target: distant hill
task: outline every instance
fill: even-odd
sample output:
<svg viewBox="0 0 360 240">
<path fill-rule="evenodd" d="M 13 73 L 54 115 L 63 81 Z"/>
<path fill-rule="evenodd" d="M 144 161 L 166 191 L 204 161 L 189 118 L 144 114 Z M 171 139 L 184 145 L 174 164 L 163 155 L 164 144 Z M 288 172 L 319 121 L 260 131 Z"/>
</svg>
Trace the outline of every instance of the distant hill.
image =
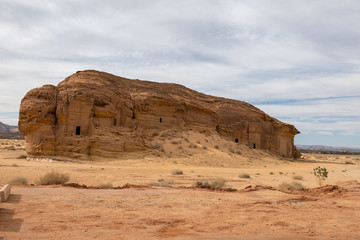
<svg viewBox="0 0 360 240">
<path fill-rule="evenodd" d="M 0 132 L 16 132 L 18 131 L 18 127 L 16 126 L 12 126 L 5 124 L 1 122 L 0 123 Z"/>
<path fill-rule="evenodd" d="M 360 148 L 341 147 L 326 146 L 320 145 L 296 145 L 297 149 L 298 149 L 302 152 L 315 152 L 340 153 L 347 153 L 345 152 L 352 153 L 360 153 Z"/>
<path fill-rule="evenodd" d="M 22 139 L 24 138 L 22 134 L 19 131 L 17 126 L 13 126 L 5 124 L 1 122 L 0 123 L 0 139 Z"/>
</svg>

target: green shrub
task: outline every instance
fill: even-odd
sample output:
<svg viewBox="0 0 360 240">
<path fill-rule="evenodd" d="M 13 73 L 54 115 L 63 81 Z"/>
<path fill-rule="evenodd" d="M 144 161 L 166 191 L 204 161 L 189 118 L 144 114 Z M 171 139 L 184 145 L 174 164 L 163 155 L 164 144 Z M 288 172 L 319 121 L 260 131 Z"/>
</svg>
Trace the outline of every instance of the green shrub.
<svg viewBox="0 0 360 240">
<path fill-rule="evenodd" d="M 49 185 L 64 184 L 69 181 L 70 178 L 68 174 L 61 174 L 63 173 L 55 172 L 53 169 L 53 171 L 46 173 L 44 176 L 40 177 L 38 181 L 37 182 L 38 185 Z"/>
<path fill-rule="evenodd" d="M 320 166 L 318 167 L 314 169 L 313 168 L 313 173 L 316 178 L 317 182 L 318 182 L 319 186 L 322 186 L 323 182 L 327 179 L 328 176 L 328 172 L 326 168 L 321 168 Z"/>
</svg>

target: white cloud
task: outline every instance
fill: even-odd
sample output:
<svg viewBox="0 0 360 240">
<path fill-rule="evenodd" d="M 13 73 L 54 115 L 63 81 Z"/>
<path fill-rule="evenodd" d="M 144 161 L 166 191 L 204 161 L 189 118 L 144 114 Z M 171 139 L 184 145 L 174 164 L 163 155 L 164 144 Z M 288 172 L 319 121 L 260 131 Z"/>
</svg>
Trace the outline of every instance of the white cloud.
<svg viewBox="0 0 360 240">
<path fill-rule="evenodd" d="M 348 96 L 358 96 L 360 89 L 359 73 L 360 65 L 360 30 L 356 23 L 360 21 L 360 2 L 355 0 L 343 1 L 339 0 L 321 1 L 306 0 L 297 2 L 281 0 L 275 2 L 266 0 L 248 1 L 223 0 L 175 1 L 158 0 L 150 1 L 140 0 L 106 1 L 84 0 L 75 1 L 65 0 L 46 1 L 4 0 L 0 3 L 0 77 L 0 117 L 7 112 L 16 112 L 21 99 L 29 89 L 46 84 L 56 84 L 72 73 L 84 69 L 98 69 L 126 77 L 165 82 L 176 82 L 209 94 L 249 101 L 272 115 L 288 119 L 310 134 L 318 131 L 347 134 L 351 130 L 340 128 L 320 117 L 332 116 L 347 117 L 354 115 L 359 106 L 357 99 L 313 101 L 306 101 L 296 105 L 289 105 L 289 101 L 321 98 L 326 99 Z M 358 125 L 358 121 L 348 117 L 344 124 L 350 126 L 353 120 Z M 269 106 L 268 102 L 278 102 Z"/>
</svg>

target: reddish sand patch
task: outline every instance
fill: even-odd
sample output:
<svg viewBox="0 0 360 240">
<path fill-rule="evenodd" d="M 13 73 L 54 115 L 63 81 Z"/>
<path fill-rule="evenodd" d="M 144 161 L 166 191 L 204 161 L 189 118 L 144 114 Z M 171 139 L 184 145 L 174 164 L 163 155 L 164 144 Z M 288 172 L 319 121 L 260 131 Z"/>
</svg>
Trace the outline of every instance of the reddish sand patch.
<svg viewBox="0 0 360 240">
<path fill-rule="evenodd" d="M 360 184 L 354 181 L 344 183 L 340 186 L 327 186 L 307 191 L 296 191 L 292 193 L 286 193 L 275 190 L 261 188 L 242 192 L 232 192 L 212 191 L 204 189 L 137 188 L 127 188 L 119 190 L 80 189 L 67 187 L 17 187 L 13 189 L 13 193 L 8 202 L 2 204 L 0 210 L 0 235 L 6 239 L 160 239 L 240 239 L 307 239 L 355 239 L 360 237 L 360 232 L 358 226 L 360 219 Z"/>
</svg>

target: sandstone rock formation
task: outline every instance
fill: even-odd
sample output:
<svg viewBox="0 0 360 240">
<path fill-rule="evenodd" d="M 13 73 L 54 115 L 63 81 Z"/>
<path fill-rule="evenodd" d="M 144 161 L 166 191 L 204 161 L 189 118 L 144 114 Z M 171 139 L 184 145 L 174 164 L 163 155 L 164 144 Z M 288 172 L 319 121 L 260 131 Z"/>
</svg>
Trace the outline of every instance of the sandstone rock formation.
<svg viewBox="0 0 360 240">
<path fill-rule="evenodd" d="M 152 151 L 150 135 L 156 130 L 171 129 L 176 129 L 208 132 L 220 135 L 240 144 L 245 144 L 257 149 L 264 149 L 285 157 L 296 157 L 297 153 L 294 143 L 294 135 L 300 133 L 294 126 L 280 122 L 253 106 L 245 102 L 206 95 L 177 84 L 132 80 L 92 70 L 78 72 L 68 77 L 57 86 L 47 85 L 29 91 L 23 99 L 21 103 L 19 118 L 19 129 L 25 137 L 26 143 L 26 150 L 29 155 L 57 155 L 86 158 L 90 159 L 94 156 L 119 157 L 131 152 Z"/>
</svg>

